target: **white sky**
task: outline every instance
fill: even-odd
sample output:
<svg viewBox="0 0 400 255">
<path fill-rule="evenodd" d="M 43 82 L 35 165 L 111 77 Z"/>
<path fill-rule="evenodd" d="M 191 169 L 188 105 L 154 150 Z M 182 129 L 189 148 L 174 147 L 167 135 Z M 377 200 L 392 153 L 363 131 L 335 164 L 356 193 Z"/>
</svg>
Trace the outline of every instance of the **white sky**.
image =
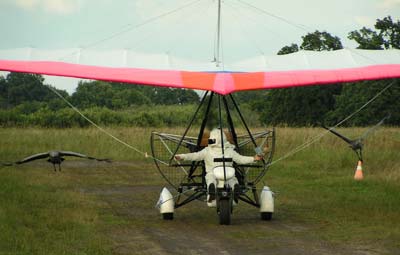
<svg viewBox="0 0 400 255">
<path fill-rule="evenodd" d="M 171 54 L 199 59 L 212 60 L 216 27 L 217 0 L 211 0 L 91 0 L 0 0 L 0 28 L 1 34 L 0 49 L 24 47 L 51 48 L 91 47 L 92 48 L 129 48 L 144 52 L 167 52 Z M 301 36 L 316 30 L 326 31 L 340 38 L 345 47 L 355 48 L 355 44 L 347 39 L 347 34 L 364 26 L 372 28 L 377 18 L 381 18 L 391 15 L 394 20 L 400 19 L 400 0 L 277 0 L 223 0 L 222 15 L 223 54 L 226 61 L 262 53 L 268 55 L 274 54 L 284 46 L 301 42 Z M 46 78 L 47 82 L 71 92 L 76 88 L 76 79 L 66 78 Z M 136 26 L 152 18 L 176 9 L 185 5 L 189 6 L 138 27 Z M 242 3 L 250 4 L 280 18 L 273 17 L 248 6 Z M 109 40 L 101 41 L 127 29 L 131 29 Z"/>
</svg>

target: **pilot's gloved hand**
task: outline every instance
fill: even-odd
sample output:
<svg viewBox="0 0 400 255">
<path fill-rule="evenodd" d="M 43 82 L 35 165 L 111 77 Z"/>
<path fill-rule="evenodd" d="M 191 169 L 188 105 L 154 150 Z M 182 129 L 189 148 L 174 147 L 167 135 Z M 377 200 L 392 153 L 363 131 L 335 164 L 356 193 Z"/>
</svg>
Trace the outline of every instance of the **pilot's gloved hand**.
<svg viewBox="0 0 400 255">
<path fill-rule="evenodd" d="M 263 155 L 255 155 L 254 158 L 255 161 L 259 161 L 263 159 Z"/>
</svg>

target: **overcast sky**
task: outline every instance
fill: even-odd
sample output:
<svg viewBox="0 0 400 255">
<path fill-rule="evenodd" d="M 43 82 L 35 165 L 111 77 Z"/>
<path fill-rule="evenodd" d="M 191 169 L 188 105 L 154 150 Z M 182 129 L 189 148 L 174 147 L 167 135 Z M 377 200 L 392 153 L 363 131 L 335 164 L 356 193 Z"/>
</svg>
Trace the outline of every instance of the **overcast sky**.
<svg viewBox="0 0 400 255">
<path fill-rule="evenodd" d="M 1 34 L 0 49 L 24 47 L 53 48 L 81 47 L 86 48 L 128 48 L 143 52 L 167 52 L 176 55 L 211 61 L 213 57 L 216 28 L 217 0 L 211 0 L 63 0 L 0 0 L 0 28 Z M 272 55 L 285 45 L 301 42 L 301 36 L 316 30 L 326 31 L 340 38 L 345 47 L 355 48 L 355 44 L 347 39 L 348 32 L 359 29 L 364 26 L 372 28 L 376 19 L 391 15 L 394 20 L 400 19 L 400 0 L 239 0 L 222 0 L 222 41 L 223 57 L 227 61 L 258 54 Z M 68 78 L 61 79 L 46 79 L 49 83 L 72 92 L 76 84 L 76 80 Z"/>
</svg>

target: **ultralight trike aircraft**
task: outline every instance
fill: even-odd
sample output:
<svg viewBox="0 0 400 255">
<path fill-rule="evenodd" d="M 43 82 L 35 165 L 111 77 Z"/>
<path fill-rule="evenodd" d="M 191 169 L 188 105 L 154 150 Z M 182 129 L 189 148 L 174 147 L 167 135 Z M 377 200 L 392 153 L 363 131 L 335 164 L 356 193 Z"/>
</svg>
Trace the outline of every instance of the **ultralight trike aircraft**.
<svg viewBox="0 0 400 255">
<path fill-rule="evenodd" d="M 249 204 L 260 208 L 261 218 L 265 220 L 270 220 L 274 211 L 273 193 L 268 186 L 264 186 L 259 196 L 256 186 L 268 169 L 268 164 L 271 162 L 275 146 L 275 140 L 274 129 L 251 133 L 239 108 L 233 96 L 229 95 L 225 96 L 207 92 L 203 97 L 191 121 L 182 135 L 153 132 L 151 136 L 151 147 L 155 164 L 162 175 L 178 193 L 176 201 L 167 188 L 162 190 L 158 204 L 164 219 L 172 219 L 174 210 L 195 200 L 205 198 L 207 194 L 207 187 L 205 179 L 206 172 L 204 161 L 180 162 L 175 159 L 175 155 L 179 153 L 198 152 L 209 144 L 209 130 L 217 123 L 221 133 L 220 137 L 227 137 L 228 142 L 233 145 L 238 153 L 246 155 L 257 154 L 264 156 L 264 159 L 254 164 L 241 165 L 232 162 L 232 158 L 224 157 L 224 141 L 222 141 L 222 157 L 213 159 L 215 163 L 213 173 L 217 180 L 216 198 L 215 203 L 208 203 L 210 207 L 216 206 L 220 224 L 230 224 L 233 207 L 237 203 L 238 199 Z M 238 190 L 234 190 L 228 181 L 236 176 L 238 183 Z M 245 133 L 238 134 L 235 127 L 240 123 L 234 123 L 234 119 L 242 124 Z M 201 120 L 200 126 L 194 124 L 197 119 Z M 188 135 L 190 132 L 198 135 L 195 137 Z M 227 162 L 233 163 L 233 166 L 228 166 Z M 216 113 L 211 111 L 216 109 Z M 234 118 L 233 114 L 238 115 Z"/>
</svg>

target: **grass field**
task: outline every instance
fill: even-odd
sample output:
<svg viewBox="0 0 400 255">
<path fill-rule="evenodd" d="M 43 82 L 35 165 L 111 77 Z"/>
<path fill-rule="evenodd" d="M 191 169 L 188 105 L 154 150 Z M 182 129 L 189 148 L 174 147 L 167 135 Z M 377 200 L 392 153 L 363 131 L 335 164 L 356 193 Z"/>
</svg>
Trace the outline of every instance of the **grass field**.
<svg viewBox="0 0 400 255">
<path fill-rule="evenodd" d="M 267 184 L 277 192 L 274 219 L 270 222 L 260 222 L 257 209 L 241 204 L 235 209 L 232 220 L 232 226 L 218 226 L 216 212 L 198 201 L 176 211 L 176 219 L 171 222 L 163 222 L 154 206 L 161 188 L 165 184 L 151 160 L 119 144 L 95 129 L 24 129 L 2 128 L 0 132 L 0 162 L 15 161 L 29 155 L 54 149 L 78 151 L 96 157 L 113 159 L 115 163 L 90 162 L 82 160 L 68 160 L 64 163 L 62 172 L 55 173 L 47 162 L 41 161 L 14 167 L 0 168 L 0 254 L 200 254 L 207 253 L 244 254 L 263 254 L 266 250 L 273 254 L 400 254 L 400 130 L 396 128 L 381 128 L 366 141 L 363 166 L 365 179 L 359 183 L 352 179 L 357 161 L 355 154 L 340 140 L 329 134 L 308 148 L 272 166 L 262 182 Z M 322 129 L 308 128 L 277 128 L 276 160 L 297 146 L 321 133 Z M 149 152 L 149 138 L 151 130 L 139 128 L 109 128 L 111 133 L 142 151 Z M 366 130 L 361 128 L 351 128 L 339 130 L 350 137 L 355 137 Z M 179 133 L 183 131 L 170 129 L 162 131 Z"/>
</svg>

